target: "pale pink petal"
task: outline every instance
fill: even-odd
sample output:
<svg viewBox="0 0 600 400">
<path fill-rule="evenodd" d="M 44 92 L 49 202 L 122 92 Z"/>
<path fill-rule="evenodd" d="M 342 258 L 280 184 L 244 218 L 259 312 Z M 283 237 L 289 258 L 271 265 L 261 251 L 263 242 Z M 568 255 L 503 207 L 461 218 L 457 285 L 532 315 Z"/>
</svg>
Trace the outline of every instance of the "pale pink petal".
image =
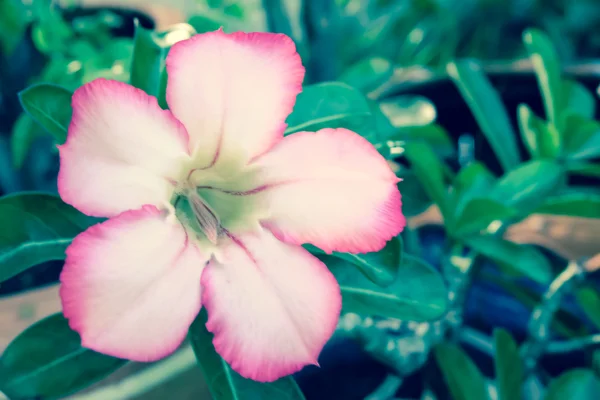
<svg viewBox="0 0 600 400">
<path fill-rule="evenodd" d="M 201 307 L 200 276 L 209 256 L 200 253 L 197 247 L 187 240 L 187 236 L 182 226 L 176 221 L 167 220 L 165 215 L 153 206 L 145 206 L 140 210 L 128 211 L 90 228 L 75 238 L 67 250 L 67 258 L 60 278 L 62 285 L 60 289 L 64 315 L 69 319 L 70 326 L 81 335 L 83 346 L 102 353 L 121 358 L 144 362 L 160 359 L 174 351 L 184 339 L 188 329 Z"/>
<path fill-rule="evenodd" d="M 341 307 L 340 289 L 335 279 L 324 264 L 301 247 L 280 242 L 264 229 L 261 233 L 234 238 L 223 250 L 222 260 L 210 262 L 202 276 L 202 301 L 208 312 L 207 329 L 215 334 L 213 342 L 218 353 L 242 376 L 259 381 L 272 381 L 300 370 L 305 365 L 316 364 L 319 353 L 334 331 L 338 320 Z"/>
<path fill-rule="evenodd" d="M 401 197 L 396 185 L 399 181 L 385 160 L 368 141 L 357 134 L 345 129 L 324 129 L 317 132 L 299 132 L 287 137 L 267 153 L 255 161 L 252 166 L 259 170 L 261 184 L 254 190 L 246 193 L 265 197 L 270 216 L 263 220 L 263 225 L 269 228 L 280 240 L 297 245 L 310 243 L 327 252 L 335 251 L 357 253 L 377 251 L 384 247 L 386 242 L 400 233 L 405 225 L 405 219 L 401 211 Z"/>
<path fill-rule="evenodd" d="M 184 160 L 189 159 L 187 134 L 184 127 L 172 115 L 170 111 L 163 110 L 158 106 L 156 98 L 151 97 L 142 91 L 124 83 L 98 78 L 76 90 L 72 98 L 73 114 L 66 143 L 60 147 L 60 169 L 58 179 L 58 189 L 63 200 L 89 215 L 101 217 L 111 217 L 123 211 L 140 207 L 145 204 L 158 204 L 164 201 L 169 201 L 173 191 L 173 183 L 180 178 Z"/>
<path fill-rule="evenodd" d="M 171 48 L 166 61 L 168 74 L 167 101 L 174 114 L 186 127 L 190 135 L 190 148 L 196 152 L 200 167 L 207 167 L 217 162 L 230 161 L 234 158 L 247 160 L 266 151 L 281 138 L 286 127 L 285 120 L 292 110 L 304 76 L 304 70 L 292 39 L 282 34 L 237 32 L 230 35 L 220 30 L 198 35 L 176 44 Z"/>
</svg>

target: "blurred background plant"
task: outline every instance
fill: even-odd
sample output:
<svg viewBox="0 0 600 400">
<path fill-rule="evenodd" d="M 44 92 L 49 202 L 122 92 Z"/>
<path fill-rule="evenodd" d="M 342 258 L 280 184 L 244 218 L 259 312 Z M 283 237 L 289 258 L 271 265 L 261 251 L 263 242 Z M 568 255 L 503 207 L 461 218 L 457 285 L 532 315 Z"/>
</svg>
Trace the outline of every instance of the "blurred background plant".
<svg viewBox="0 0 600 400">
<path fill-rule="evenodd" d="M 58 313 L 27 329 L 9 344 L 0 361 L 0 390 L 11 398 L 60 398 L 100 381 L 83 399 L 149 398 L 151 390 L 195 367 L 194 350 L 213 399 L 396 399 L 515 400 L 557 399 L 590 400 L 600 398 L 600 283 L 595 272 L 600 266 L 600 127 L 597 88 L 600 81 L 598 68 L 600 4 L 593 0 L 466 0 L 324 0 L 205 0 L 166 2 L 189 23 L 155 32 L 153 19 L 125 1 L 125 8 L 85 6 L 85 2 L 67 2 L 0 0 L 0 146 L 0 226 L 0 296 L 56 284 L 68 242 L 95 221 L 64 204 L 55 194 L 58 162 L 54 145 L 64 142 L 71 111 L 71 91 L 98 76 L 121 80 L 147 91 L 166 108 L 164 59 L 172 43 L 213 29 L 282 32 L 294 39 L 308 72 L 304 88 L 289 119 L 286 134 L 326 127 L 348 127 L 370 140 L 398 174 L 408 227 L 382 251 L 360 257 L 349 254 L 324 255 L 318 248 L 308 248 L 327 264 L 342 286 L 344 309 L 339 328 L 320 358 L 321 369 L 310 368 L 270 386 L 242 380 L 214 352 L 200 315 L 190 331 L 191 347 L 114 385 L 103 379 L 126 363 L 82 348 L 56 307 L 42 316 Z M 199 386 L 195 369 L 168 398 L 190 398 L 184 388 Z"/>
</svg>

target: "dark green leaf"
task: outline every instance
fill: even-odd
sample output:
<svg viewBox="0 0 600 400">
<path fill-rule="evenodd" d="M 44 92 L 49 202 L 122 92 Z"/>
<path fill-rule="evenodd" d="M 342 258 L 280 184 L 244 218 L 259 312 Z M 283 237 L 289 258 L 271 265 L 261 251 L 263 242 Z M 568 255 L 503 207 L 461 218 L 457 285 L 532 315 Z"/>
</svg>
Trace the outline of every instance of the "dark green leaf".
<svg viewBox="0 0 600 400">
<path fill-rule="evenodd" d="M 22 167 L 31 146 L 35 139 L 39 137 L 43 132 L 40 128 L 27 113 L 21 113 L 13 126 L 11 140 L 11 150 L 13 158 L 13 164 L 18 170 Z"/>
<path fill-rule="evenodd" d="M 452 221 L 452 210 L 450 204 L 450 199 L 444 177 L 444 166 L 427 143 L 417 141 L 406 143 L 404 156 L 405 155 L 411 165 L 411 170 L 419 180 L 428 196 L 437 204 L 447 224 Z"/>
<path fill-rule="evenodd" d="M 409 217 L 417 215 L 423 212 L 431 206 L 432 202 L 420 181 L 410 169 L 403 167 L 397 173 L 398 177 L 402 179 L 397 185 L 402 197 L 402 211 L 404 215 Z"/>
<path fill-rule="evenodd" d="M 524 371 L 522 362 L 517 345 L 509 332 L 503 329 L 496 329 L 494 332 L 494 355 L 496 379 L 498 394 L 498 400 L 518 400 L 522 399 L 522 387 L 524 379 Z"/>
<path fill-rule="evenodd" d="M 502 264 L 510 269 L 541 283 L 547 283 L 551 280 L 552 274 L 551 266 L 545 256 L 535 248 L 517 244 L 494 236 L 485 236 L 481 235 L 463 239 L 465 243 L 475 251 L 492 260 Z"/>
<path fill-rule="evenodd" d="M 362 60 L 354 64 L 344 71 L 339 78 L 339 81 L 343 82 L 364 92 L 366 92 L 375 88 L 382 84 L 392 77 L 393 73 L 393 67 L 391 62 L 385 58 L 377 57 L 362 59 Z"/>
<path fill-rule="evenodd" d="M 458 216 L 462 214 L 467 204 L 477 198 L 487 198 L 491 189 L 495 182 L 496 178 L 481 162 L 472 162 L 460 170 L 453 182 L 452 199 L 455 208 L 454 215 Z"/>
<path fill-rule="evenodd" d="M 514 208 L 508 207 L 492 199 L 480 198 L 476 198 L 467 203 L 460 215 L 458 215 L 452 228 L 452 234 L 455 236 L 461 236 L 471 234 L 485 229 L 493 222 L 498 220 L 505 221 L 515 217 L 518 213 Z"/>
<path fill-rule="evenodd" d="M 518 120 L 522 138 L 528 150 L 533 158 L 556 158 L 559 154 L 561 144 L 559 138 L 558 132 L 553 126 L 549 125 L 543 120 L 534 114 L 528 106 L 524 104 L 520 104 L 518 108 Z"/>
<path fill-rule="evenodd" d="M 454 400 L 482 400 L 488 398 L 485 381 L 481 373 L 465 352 L 461 348 L 456 345 L 448 343 L 441 343 L 434 348 L 434 355 Z"/>
<path fill-rule="evenodd" d="M 293 111 L 287 118 L 288 127 L 285 131 L 285 135 L 300 131 L 316 131 L 323 128 L 347 128 L 360 134 L 372 142 L 376 140 L 374 132 L 374 122 L 373 115 L 367 100 L 361 92 L 343 83 L 337 82 L 327 82 L 308 86 L 298 95 Z"/>
<path fill-rule="evenodd" d="M 544 400 L 597 400 L 600 393 L 600 381 L 593 371 L 586 369 L 572 369 L 551 382 L 547 390 Z"/>
<path fill-rule="evenodd" d="M 64 251 L 74 237 L 98 220 L 86 216 L 65 203 L 61 199 L 54 195 L 38 193 L 21 193 L 0 198 L 0 215 L 2 222 L 2 229 L 0 233 L 0 282 L 5 280 L 33 266 L 46 261 L 65 259 Z"/>
<path fill-rule="evenodd" d="M 353 264 L 370 280 L 380 286 L 387 286 L 394 282 L 396 278 L 398 269 L 400 266 L 402 258 L 402 240 L 399 236 L 389 241 L 383 249 L 377 252 L 373 252 L 364 254 L 354 254 L 348 253 L 332 252 L 331 256 L 337 257 Z M 305 244 L 305 248 L 315 254 L 327 254 L 314 246 Z"/>
<path fill-rule="evenodd" d="M 53 136 L 57 143 L 62 144 L 66 140 L 68 128 L 72 113 L 71 102 L 72 93 L 68 90 L 59 86 L 45 83 L 30 86 L 19 93 L 19 97 L 22 107 L 30 116 Z"/>
<path fill-rule="evenodd" d="M 525 213 L 536 208 L 540 205 L 550 196 L 556 193 L 561 187 L 564 181 L 564 173 L 560 165 L 554 162 L 543 160 L 534 160 L 523 164 L 507 174 L 500 179 L 492 190 L 491 197 L 508 206 L 517 208 L 521 212 Z"/>
<path fill-rule="evenodd" d="M 324 261 L 336 278 L 341 288 L 344 311 L 357 313 L 363 315 L 376 315 L 407 320 L 426 321 L 438 318 L 445 312 L 447 305 L 447 291 L 442 278 L 437 271 L 422 261 L 414 257 L 406 255 L 403 258 L 403 262 L 398 271 L 395 282 L 384 288 L 373 283 L 367 279 L 348 262 L 339 258 L 325 255 L 319 255 L 320 259 Z"/>
<path fill-rule="evenodd" d="M 107 356 L 82 347 L 79 335 L 69 328 L 67 320 L 60 314 L 55 314 L 29 327 L 10 343 L 4 352 L 0 361 L 0 390 L 12 399 L 61 399 L 70 394 L 87 387 L 102 379 L 125 364 L 126 360 L 119 359 Z"/>
<path fill-rule="evenodd" d="M 567 164 L 568 171 L 579 175 L 595 177 L 600 177 L 600 163 L 582 162 L 571 163 Z"/>
<path fill-rule="evenodd" d="M 570 163 L 582 160 L 591 159 L 600 156 L 600 122 L 586 118 L 574 113 L 566 113 L 563 118 L 564 134 L 564 152 Z"/>
<path fill-rule="evenodd" d="M 187 24 L 179 24 L 172 26 L 169 30 L 161 32 L 155 32 L 144 28 L 136 22 L 133 56 L 132 61 L 130 83 L 134 86 L 143 90 L 148 94 L 157 98 L 161 107 L 166 108 L 166 102 L 165 95 L 167 74 L 165 63 L 166 56 L 171 46 L 179 41 L 187 39 L 196 34 L 191 26 Z"/>
<path fill-rule="evenodd" d="M 189 332 L 189 338 L 199 364 L 203 372 L 213 400 L 257 400 L 261 399 L 278 400 L 304 400 L 304 397 L 292 377 L 285 377 L 271 383 L 261 383 L 244 378 L 235 372 L 231 368 L 216 352 L 213 345 L 213 334 L 206 329 L 207 314 L 204 307 L 191 326 Z"/>
<path fill-rule="evenodd" d="M 576 296 L 577 300 L 586 315 L 590 320 L 596 327 L 598 329 L 600 329 L 600 295 L 597 291 L 590 287 L 582 288 L 576 291 Z"/>
<path fill-rule="evenodd" d="M 446 69 L 457 86 L 477 121 L 482 132 L 488 141 L 504 170 L 508 171 L 516 167 L 520 161 L 516 140 L 516 136 L 505 108 L 498 93 L 493 87 L 479 66 L 466 61 L 450 63 Z"/>
<path fill-rule="evenodd" d="M 563 85 L 560 66 L 557 54 L 551 41 L 544 33 L 536 29 L 527 29 L 523 35 L 523 40 L 526 48 L 529 54 L 538 80 L 538 84 L 541 90 L 547 118 L 558 129 L 559 118 L 563 108 L 561 103 L 563 100 Z"/>
<path fill-rule="evenodd" d="M 428 124 L 430 125 L 418 126 L 408 126 L 397 129 L 395 133 L 389 136 L 388 139 L 405 142 L 418 141 L 425 141 L 431 146 L 436 155 L 441 158 L 449 158 L 456 154 L 455 147 L 447 131 L 439 125 L 435 124 Z"/>
<path fill-rule="evenodd" d="M 564 194 L 560 194 L 549 198 L 538 208 L 537 208 L 534 213 L 557 215 L 562 215 L 575 217 L 592 218 L 600 218 L 600 194 L 589 193 L 572 191 Z"/>
</svg>

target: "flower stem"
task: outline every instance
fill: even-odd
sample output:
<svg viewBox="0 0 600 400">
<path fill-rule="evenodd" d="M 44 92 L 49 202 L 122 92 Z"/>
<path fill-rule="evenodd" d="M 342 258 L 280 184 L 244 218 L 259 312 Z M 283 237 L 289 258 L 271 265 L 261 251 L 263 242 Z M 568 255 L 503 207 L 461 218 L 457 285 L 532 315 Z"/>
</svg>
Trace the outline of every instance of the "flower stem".
<svg viewBox="0 0 600 400">
<path fill-rule="evenodd" d="M 546 349 L 549 342 L 550 334 L 550 326 L 554 316 L 559 308 L 562 300 L 566 294 L 570 292 L 581 280 L 586 272 L 583 267 L 579 262 L 571 261 L 567 266 L 564 271 L 555 278 L 544 295 L 540 304 L 533 310 L 528 327 L 528 338 L 522 345 L 520 350 L 525 367 L 528 371 L 532 371 L 535 367 L 539 358 Z"/>
</svg>

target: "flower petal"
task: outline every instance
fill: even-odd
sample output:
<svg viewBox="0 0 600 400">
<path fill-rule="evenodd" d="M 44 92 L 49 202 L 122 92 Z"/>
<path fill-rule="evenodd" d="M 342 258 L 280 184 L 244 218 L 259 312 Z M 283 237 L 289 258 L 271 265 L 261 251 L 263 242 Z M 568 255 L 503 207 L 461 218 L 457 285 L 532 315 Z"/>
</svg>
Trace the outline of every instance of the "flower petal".
<svg viewBox="0 0 600 400">
<path fill-rule="evenodd" d="M 279 242 L 269 231 L 264 230 L 256 235 L 247 235 L 235 238 L 223 250 L 221 262 L 212 259 L 202 275 L 202 300 L 208 312 L 207 329 L 215 334 L 213 342 L 218 353 L 242 376 L 259 381 L 272 381 L 300 370 L 305 365 L 316 364 L 319 353 L 334 331 L 338 320 L 341 307 L 340 289 L 335 279 L 324 264 L 301 247 Z"/>
<path fill-rule="evenodd" d="M 368 141 L 357 134 L 345 129 L 324 129 L 315 133 L 301 132 L 288 136 L 268 153 L 256 160 L 253 166 L 259 168 L 262 184 L 253 191 L 267 200 L 270 216 L 262 222 L 281 240 L 293 244 L 311 243 L 327 252 L 335 251 L 357 253 L 377 251 L 383 248 L 386 242 L 400 233 L 405 225 L 405 219 L 401 211 L 401 197 L 396 185 L 399 181 L 385 160 Z"/>
<path fill-rule="evenodd" d="M 129 211 L 90 228 L 75 238 L 67 250 L 67 256 L 61 279 L 60 293 L 65 317 L 69 319 L 70 326 L 81 335 L 83 346 L 102 353 L 121 358 L 145 362 L 159 359 L 173 352 L 185 337 L 188 329 L 200 309 L 200 276 L 208 258 L 189 242 L 183 227 L 177 222 L 166 220 L 166 216 L 153 206 L 145 206 L 140 210 Z"/>
<path fill-rule="evenodd" d="M 187 146 L 188 138 L 184 127 L 168 111 L 160 109 L 155 98 L 149 96 L 142 91 L 124 83 L 98 78 L 76 90 L 72 98 L 73 114 L 66 143 L 60 147 L 60 170 L 58 180 L 58 188 L 62 199 L 88 215 L 102 217 L 112 217 L 126 210 L 138 208 L 145 204 L 156 204 L 169 200 L 173 190 L 173 185 L 180 177 L 183 161 L 189 158 Z"/>
<path fill-rule="evenodd" d="M 171 48 L 166 61 L 168 74 L 167 101 L 175 116 L 184 123 L 190 135 L 190 148 L 198 152 L 197 159 L 202 167 L 207 167 L 221 160 L 226 160 L 243 155 L 245 160 L 261 154 L 282 138 L 286 126 L 285 119 L 292 111 L 296 96 L 301 90 L 304 70 L 292 39 L 282 34 L 237 32 L 229 35 L 219 30 L 213 32 L 201 34 L 177 43 Z"/>
</svg>

